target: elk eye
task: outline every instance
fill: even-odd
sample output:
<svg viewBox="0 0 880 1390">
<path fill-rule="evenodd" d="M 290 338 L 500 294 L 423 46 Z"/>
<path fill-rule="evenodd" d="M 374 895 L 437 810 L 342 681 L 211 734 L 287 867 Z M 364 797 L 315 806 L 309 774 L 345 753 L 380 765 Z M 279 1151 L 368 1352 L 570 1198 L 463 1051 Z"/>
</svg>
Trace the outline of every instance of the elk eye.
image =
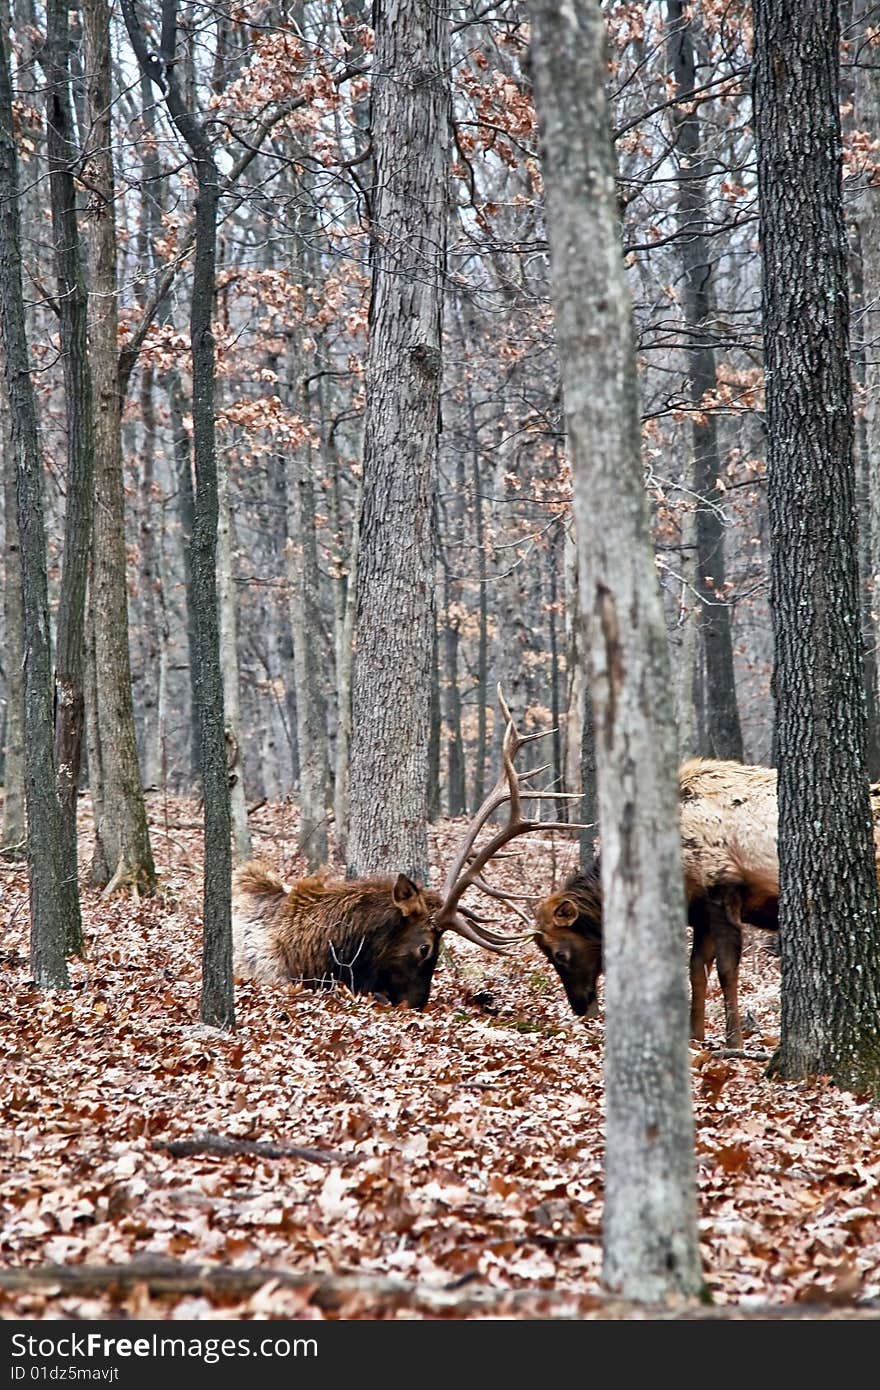
<svg viewBox="0 0 880 1390">
<path fill-rule="evenodd" d="M 568 951 L 564 949 L 558 949 L 554 951 L 553 956 L 554 961 L 561 965 L 566 965 L 568 962 Z"/>
<path fill-rule="evenodd" d="M 432 949 L 428 943 L 422 943 L 418 948 L 417 954 L 419 959 L 423 960 L 427 959 Z"/>
</svg>

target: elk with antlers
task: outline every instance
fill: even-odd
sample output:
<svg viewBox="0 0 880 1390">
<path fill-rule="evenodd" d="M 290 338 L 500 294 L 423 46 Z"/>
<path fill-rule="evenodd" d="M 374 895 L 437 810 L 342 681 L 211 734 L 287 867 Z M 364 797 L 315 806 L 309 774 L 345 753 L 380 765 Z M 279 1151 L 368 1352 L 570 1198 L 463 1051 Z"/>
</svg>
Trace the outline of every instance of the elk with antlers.
<svg viewBox="0 0 880 1390">
<path fill-rule="evenodd" d="M 689 924 L 693 930 L 690 964 L 691 994 L 691 1036 L 703 1040 L 708 971 L 714 961 L 724 997 L 726 1041 L 731 1048 L 742 1047 L 742 1025 L 737 997 L 743 925 L 775 932 L 778 928 L 779 898 L 776 769 L 718 760 L 690 759 L 679 771 L 679 801 L 683 876 Z M 602 970 L 602 890 L 599 857 L 589 867 L 570 876 L 562 888 L 542 899 L 536 906 L 536 944 L 558 973 L 574 1013 L 591 1017 L 597 1012 L 597 983 Z M 875 847 L 880 875 L 880 783 L 870 787 Z"/>
<path fill-rule="evenodd" d="M 251 860 L 236 871 L 233 881 L 233 940 L 235 969 L 240 976 L 270 983 L 297 981 L 316 988 L 340 982 L 356 993 L 370 993 L 395 1005 L 403 1002 L 420 1009 L 427 1003 L 443 933 L 450 930 L 487 950 L 502 953 L 534 932 L 499 933 L 460 900 L 471 887 L 496 900 L 511 901 L 513 896 L 490 886 L 482 875 L 487 864 L 510 840 L 534 830 L 577 829 L 566 823 L 533 821 L 523 815 L 523 802 L 563 798 L 563 793 L 523 789 L 523 785 L 546 769 L 518 773 L 513 762 L 520 748 L 545 734 L 519 734 L 499 688 L 498 697 L 506 727 L 502 748 L 503 772 L 469 825 L 440 894 L 416 883 L 405 875 L 337 881 L 318 876 L 304 878 L 287 887 L 265 864 Z M 507 804 L 507 821 L 478 850 L 475 843 L 488 821 Z"/>
</svg>

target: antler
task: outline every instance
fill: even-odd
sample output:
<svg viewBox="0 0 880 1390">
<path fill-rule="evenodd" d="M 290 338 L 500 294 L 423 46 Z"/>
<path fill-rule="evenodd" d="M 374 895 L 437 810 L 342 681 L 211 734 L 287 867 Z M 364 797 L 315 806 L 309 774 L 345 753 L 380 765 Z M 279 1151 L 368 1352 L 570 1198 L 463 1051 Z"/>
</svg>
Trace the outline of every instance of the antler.
<svg viewBox="0 0 880 1390">
<path fill-rule="evenodd" d="M 535 821 L 525 817 L 522 808 L 523 801 L 579 799 L 575 793 L 524 791 L 521 786 L 521 778 L 529 779 L 544 771 L 544 767 L 521 773 L 514 767 L 514 758 L 524 745 L 546 736 L 554 730 L 523 734 L 518 731 L 499 685 L 497 691 L 499 703 L 506 725 L 502 748 L 503 770 L 497 782 L 467 827 L 463 840 L 443 886 L 441 907 L 435 919 L 440 930 L 451 929 L 487 949 L 501 953 L 511 945 L 534 937 L 535 929 L 502 935 L 490 931 L 485 923 L 470 910 L 458 907 L 467 888 L 474 887 L 493 898 L 509 902 L 515 896 L 490 887 L 482 877 L 482 871 L 506 844 L 517 837 L 535 830 L 568 830 L 589 828 L 576 823 Z M 476 840 L 487 822 L 505 803 L 510 803 L 507 823 L 493 835 L 479 851 L 475 850 Z M 521 909 L 513 908 L 523 920 L 528 921 Z"/>
</svg>

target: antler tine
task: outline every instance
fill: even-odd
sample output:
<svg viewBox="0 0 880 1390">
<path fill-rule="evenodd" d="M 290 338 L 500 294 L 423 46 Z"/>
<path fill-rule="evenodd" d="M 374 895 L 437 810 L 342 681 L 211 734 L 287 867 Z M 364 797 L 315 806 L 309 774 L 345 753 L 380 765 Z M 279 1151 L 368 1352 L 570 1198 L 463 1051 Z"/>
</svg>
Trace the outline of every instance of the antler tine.
<svg viewBox="0 0 880 1390">
<path fill-rule="evenodd" d="M 474 886 L 483 890 L 487 895 L 502 901 L 539 901 L 541 895 L 537 894 L 515 893 L 494 888 L 481 877 L 474 880 Z"/>
<path fill-rule="evenodd" d="M 493 899 L 507 903 L 511 911 L 515 913 L 528 926 L 533 928 L 529 935 L 533 934 L 534 929 L 528 916 L 518 905 L 514 899 L 519 897 L 528 900 L 533 900 L 524 895 L 514 895 L 495 889 L 485 882 L 481 876 L 473 881 L 472 885 Z"/>
<path fill-rule="evenodd" d="M 581 827 L 560 822 L 542 822 L 524 818 L 522 800 L 565 799 L 576 798 L 576 794 L 523 792 L 520 785 L 521 776 L 513 765 L 516 755 L 522 745 L 546 734 L 520 734 L 499 684 L 497 690 L 499 706 L 506 725 L 501 748 L 503 771 L 466 830 L 463 842 L 444 883 L 441 906 L 435 919 L 441 930 L 449 928 L 490 950 L 503 951 L 516 942 L 534 937 L 534 928 L 527 932 L 502 936 L 492 932 L 469 911 L 458 909 L 458 905 L 467 888 L 474 886 L 491 896 L 510 902 L 510 896 L 493 889 L 482 880 L 482 869 L 512 839 L 535 830 L 576 829 Z M 475 847 L 478 835 L 492 815 L 506 803 L 508 807 L 507 822 L 479 850 Z M 521 919 L 528 923 L 528 919 L 520 909 L 513 907 Z"/>
</svg>

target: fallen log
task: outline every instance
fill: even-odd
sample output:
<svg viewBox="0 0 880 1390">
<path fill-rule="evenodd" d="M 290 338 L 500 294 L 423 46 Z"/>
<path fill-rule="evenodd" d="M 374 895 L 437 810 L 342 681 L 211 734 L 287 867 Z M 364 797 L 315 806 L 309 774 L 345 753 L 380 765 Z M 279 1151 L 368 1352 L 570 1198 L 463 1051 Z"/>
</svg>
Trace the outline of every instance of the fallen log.
<svg viewBox="0 0 880 1390">
<path fill-rule="evenodd" d="M 365 1156 L 358 1153 L 346 1153 L 309 1147 L 263 1141 L 242 1140 L 205 1131 L 189 1138 L 168 1141 L 154 1140 L 151 1145 L 154 1150 L 167 1152 L 173 1157 L 186 1157 L 201 1154 L 223 1157 L 232 1156 L 245 1156 L 269 1159 L 295 1158 L 310 1163 L 330 1166 L 352 1164 L 362 1161 Z"/>
<path fill-rule="evenodd" d="M 880 1299 L 860 1304 L 829 1301 L 740 1307 L 734 1304 L 715 1307 L 694 1303 L 678 1307 L 635 1304 L 590 1292 L 526 1289 L 502 1289 L 475 1283 L 472 1277 L 444 1286 L 427 1285 L 378 1274 L 329 1274 L 321 1271 L 297 1272 L 274 1268 L 189 1265 L 160 1257 L 142 1257 L 120 1265 L 47 1265 L 0 1270 L 0 1292 L 71 1296 L 120 1295 L 145 1286 L 152 1296 L 204 1295 L 231 1298 L 248 1296 L 268 1284 L 307 1291 L 309 1303 L 325 1312 L 344 1314 L 345 1306 L 357 1302 L 359 1318 L 363 1316 L 365 1300 L 377 1311 L 403 1307 L 459 1316 L 474 1313 L 575 1319 L 622 1320 L 632 1318 L 658 1320 L 880 1320 Z"/>
</svg>

